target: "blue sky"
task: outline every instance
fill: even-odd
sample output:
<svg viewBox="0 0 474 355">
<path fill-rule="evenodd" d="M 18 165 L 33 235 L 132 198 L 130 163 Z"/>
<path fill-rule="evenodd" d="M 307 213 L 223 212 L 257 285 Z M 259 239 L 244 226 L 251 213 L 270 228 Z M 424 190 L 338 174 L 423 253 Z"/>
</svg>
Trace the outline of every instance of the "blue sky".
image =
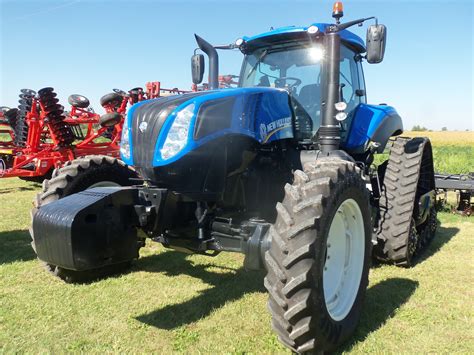
<svg viewBox="0 0 474 355">
<path fill-rule="evenodd" d="M 179 87 L 186 90 L 191 86 L 190 57 L 195 47 L 193 33 L 199 34 L 214 44 L 229 43 L 244 35 L 251 35 L 267 31 L 271 26 L 306 25 L 315 22 L 331 22 L 332 1 L 142 1 L 100 1 L 84 0 L 44 1 L 0 0 L 0 105 L 15 106 L 19 90 L 23 88 L 39 89 L 46 86 L 54 86 L 66 107 L 68 94 L 79 93 L 89 97 L 95 109 L 100 112 L 99 98 L 115 87 L 126 90 L 136 86 L 144 86 L 147 81 L 160 80 L 163 87 Z M 365 65 L 368 101 L 375 104 L 384 102 L 396 107 L 404 120 L 406 129 L 417 123 L 436 130 L 446 125 L 451 130 L 474 129 L 473 102 L 473 1 L 385 1 L 344 1 L 346 21 L 373 15 L 389 28 L 385 60 L 379 65 Z M 239 51 L 221 55 L 221 73 L 239 73 L 241 57 Z M 365 39 L 365 28 L 357 28 L 353 31 Z"/>
</svg>

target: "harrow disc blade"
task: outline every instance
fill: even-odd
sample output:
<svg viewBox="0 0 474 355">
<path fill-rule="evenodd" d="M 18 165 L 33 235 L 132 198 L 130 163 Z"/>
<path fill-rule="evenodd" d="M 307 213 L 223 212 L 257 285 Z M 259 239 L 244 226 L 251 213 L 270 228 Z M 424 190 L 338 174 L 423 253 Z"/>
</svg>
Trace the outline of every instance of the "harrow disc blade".
<svg viewBox="0 0 474 355">
<path fill-rule="evenodd" d="M 56 93 L 54 93 L 54 89 L 51 87 L 45 87 L 47 88 L 40 89 L 38 92 L 38 93 L 40 96 L 44 96 L 49 94 L 53 94 L 51 96 L 55 97 L 56 95 Z"/>
<path fill-rule="evenodd" d="M 36 95 L 36 92 L 34 90 L 28 89 L 24 88 L 26 89 L 21 89 L 20 92 L 25 95 L 32 97 Z"/>
</svg>

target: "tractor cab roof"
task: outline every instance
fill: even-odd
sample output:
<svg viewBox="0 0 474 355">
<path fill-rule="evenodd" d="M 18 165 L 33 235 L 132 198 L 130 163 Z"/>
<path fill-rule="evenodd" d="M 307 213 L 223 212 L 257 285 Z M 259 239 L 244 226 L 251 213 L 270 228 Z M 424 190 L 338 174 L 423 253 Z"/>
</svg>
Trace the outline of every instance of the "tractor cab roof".
<svg viewBox="0 0 474 355">
<path fill-rule="evenodd" d="M 302 41 L 307 41 L 313 36 L 317 37 L 322 34 L 325 33 L 326 29 L 331 24 L 323 23 L 314 23 L 306 27 L 288 26 L 279 28 L 250 37 L 245 36 L 241 38 L 245 41 L 247 51 L 252 51 L 257 48 L 268 46 L 274 44 L 285 42 Z M 366 51 L 365 43 L 360 37 L 347 30 L 341 30 L 339 33 L 343 42 L 348 46 L 358 53 L 362 53 Z M 314 32 L 314 27 L 317 27 L 317 31 L 311 34 L 307 31 L 311 27 Z"/>
</svg>

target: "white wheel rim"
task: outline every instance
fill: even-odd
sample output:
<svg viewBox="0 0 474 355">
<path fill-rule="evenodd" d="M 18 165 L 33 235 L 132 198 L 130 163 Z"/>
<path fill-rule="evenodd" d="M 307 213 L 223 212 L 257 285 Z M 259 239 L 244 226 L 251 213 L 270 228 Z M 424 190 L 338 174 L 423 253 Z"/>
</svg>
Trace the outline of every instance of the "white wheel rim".
<svg viewBox="0 0 474 355">
<path fill-rule="evenodd" d="M 103 181 L 96 183 L 88 187 L 87 189 L 90 189 L 98 187 L 120 187 L 121 185 L 117 183 L 110 181 Z"/>
<path fill-rule="evenodd" d="M 336 321 L 340 321 L 346 317 L 352 308 L 359 289 L 364 262 L 365 246 L 364 223 L 361 211 L 356 201 L 352 199 L 346 199 L 339 207 L 334 216 L 330 227 L 327 241 L 326 258 L 323 274 L 323 285 L 326 307 L 330 316 Z"/>
</svg>

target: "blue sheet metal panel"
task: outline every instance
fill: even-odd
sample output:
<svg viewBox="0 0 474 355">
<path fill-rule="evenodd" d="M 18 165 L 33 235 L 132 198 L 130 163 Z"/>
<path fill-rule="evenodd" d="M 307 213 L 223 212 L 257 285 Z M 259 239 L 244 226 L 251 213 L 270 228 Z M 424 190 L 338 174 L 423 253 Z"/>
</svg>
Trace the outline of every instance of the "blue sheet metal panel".
<svg viewBox="0 0 474 355">
<path fill-rule="evenodd" d="M 255 118 L 253 130 L 256 138 L 260 143 L 264 144 L 272 142 L 280 139 L 293 138 L 292 117 L 292 113 L 290 107 L 288 93 L 279 91 L 279 92 L 262 94 L 260 97 L 260 101 L 257 106 L 257 114 Z"/>
<path fill-rule="evenodd" d="M 389 119 L 390 116 L 398 114 L 393 107 L 384 105 L 376 105 L 360 104 L 357 108 L 351 123 L 346 142 L 342 146 L 349 150 L 357 150 L 357 149 L 365 146 L 374 135 L 376 131 L 385 119 Z"/>
<path fill-rule="evenodd" d="M 289 102 L 289 97 L 287 91 L 271 88 L 237 88 L 233 89 L 214 90 L 205 95 L 194 98 L 184 102 L 171 113 L 163 126 L 157 141 L 153 161 L 153 166 L 163 166 L 176 161 L 191 151 L 218 137 L 238 134 L 248 136 L 263 144 L 270 143 L 278 139 L 293 138 L 292 119 L 292 114 Z M 232 118 L 230 127 L 211 134 L 198 140 L 194 140 L 192 136 L 196 126 L 196 116 L 199 111 L 199 107 L 205 102 L 221 99 L 235 95 L 236 99 L 231 114 Z M 174 157 L 165 160 L 161 156 L 160 150 L 164 144 L 169 130 L 178 112 L 191 104 L 194 104 L 194 116 L 191 121 L 187 145 Z"/>
<path fill-rule="evenodd" d="M 253 36 L 246 36 L 242 37 L 246 42 L 250 42 L 254 40 L 261 39 L 266 37 L 277 36 L 283 34 L 298 32 L 306 32 L 310 26 L 317 26 L 320 32 L 324 32 L 330 24 L 324 23 L 314 23 L 310 25 L 305 27 L 289 26 L 279 28 L 266 32 Z M 365 48 L 365 44 L 363 40 L 358 36 L 351 32 L 347 30 L 343 30 L 339 32 L 342 39 L 352 44 Z"/>
</svg>

